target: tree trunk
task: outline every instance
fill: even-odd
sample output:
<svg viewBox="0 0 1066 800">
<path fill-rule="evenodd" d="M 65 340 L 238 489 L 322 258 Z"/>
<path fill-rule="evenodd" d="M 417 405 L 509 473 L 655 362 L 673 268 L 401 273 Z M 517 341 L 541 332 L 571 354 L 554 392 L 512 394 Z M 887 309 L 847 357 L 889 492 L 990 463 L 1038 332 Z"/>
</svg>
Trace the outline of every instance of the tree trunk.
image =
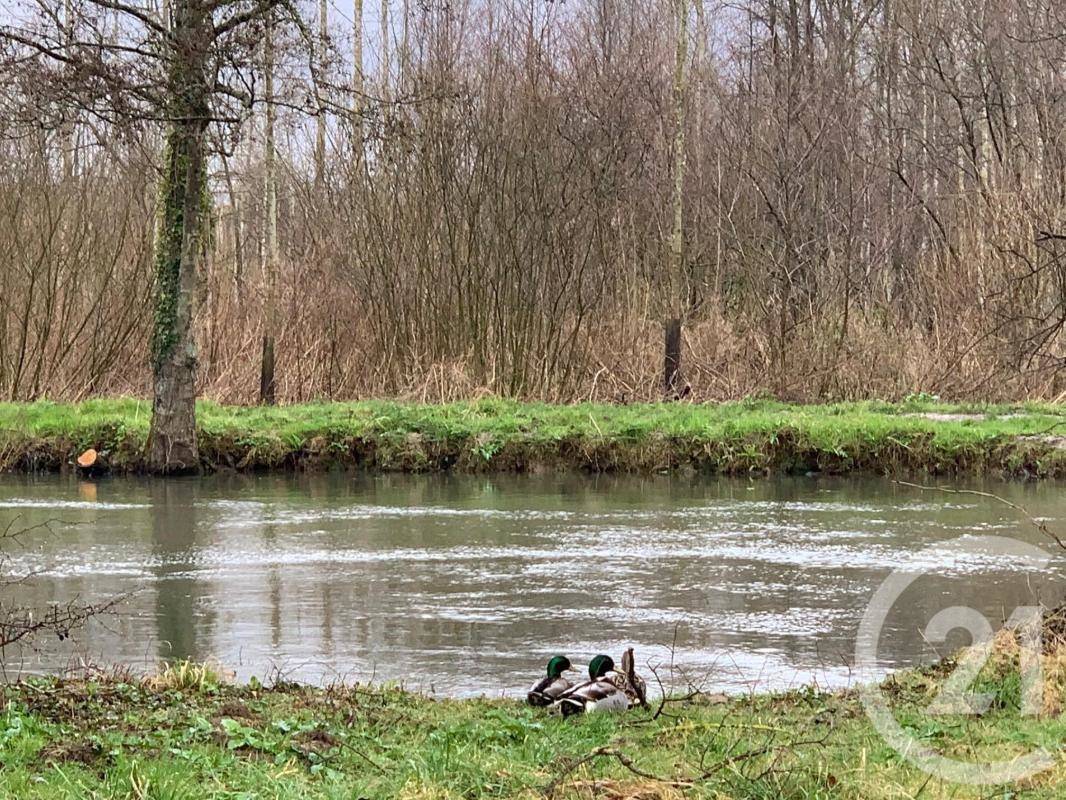
<svg viewBox="0 0 1066 800">
<path fill-rule="evenodd" d="M 677 17 L 677 35 L 675 69 L 673 90 L 675 131 L 673 145 L 672 228 L 670 244 L 669 280 L 667 284 L 672 295 L 670 302 L 676 309 L 682 302 L 681 297 L 687 297 L 684 287 L 683 264 L 683 193 L 686 162 L 685 153 L 685 69 L 687 57 L 688 19 L 688 0 L 675 0 Z M 669 397 L 676 397 L 680 377 L 682 320 L 676 313 L 665 323 L 664 392 Z"/>
<path fill-rule="evenodd" d="M 60 144 L 62 152 L 62 161 L 63 177 L 68 180 L 73 177 L 75 170 L 74 162 L 75 146 L 75 131 L 72 119 L 65 119 L 60 130 Z M 73 0 L 64 0 L 64 14 L 63 18 L 64 40 L 67 47 L 73 47 L 75 39 L 74 33 L 75 27 Z"/>
<path fill-rule="evenodd" d="M 274 87 L 274 34 L 272 18 L 268 15 L 264 44 L 265 97 L 266 102 L 265 145 L 265 239 L 263 257 L 263 269 L 266 291 L 263 313 L 263 329 L 260 389 L 260 403 L 272 406 L 276 401 L 275 358 L 275 342 L 277 314 L 278 235 Z"/>
<path fill-rule="evenodd" d="M 364 130 L 363 119 L 365 86 L 364 82 L 363 59 L 363 0 L 354 0 L 353 13 L 353 72 L 352 77 L 353 111 L 353 152 L 355 156 L 357 166 L 361 165 L 364 153 Z"/>
<path fill-rule="evenodd" d="M 381 93 L 383 98 L 388 98 L 389 77 L 391 69 L 390 60 L 390 43 L 389 14 L 390 0 L 382 0 L 381 7 L 380 22 L 381 44 L 380 56 L 381 80 Z"/>
<path fill-rule="evenodd" d="M 245 262 L 244 239 L 244 224 L 241 203 L 235 188 L 228 158 L 223 152 L 220 156 L 230 207 L 229 221 L 232 229 L 233 245 L 233 285 L 235 302 L 240 306 L 244 296 Z"/>
<path fill-rule="evenodd" d="M 325 168 L 326 126 L 326 114 L 324 105 L 321 101 L 321 87 L 316 85 L 317 112 L 316 123 L 316 134 L 314 155 L 315 173 L 315 186 L 319 187 L 324 178 Z M 320 46 L 323 54 L 328 46 L 328 21 L 327 0 L 320 0 L 318 12 Z M 325 59 L 320 57 L 317 68 L 325 73 Z"/>
<path fill-rule="evenodd" d="M 205 227 L 210 201 L 206 189 L 205 135 L 209 114 L 209 92 L 206 66 L 212 38 L 211 18 L 199 1 L 183 0 L 174 4 L 172 59 L 168 76 L 169 122 L 161 186 L 161 212 L 156 244 L 155 322 L 152 336 L 153 410 L 148 446 L 148 468 L 157 473 L 195 472 L 199 467 L 195 420 L 196 346 L 192 328 L 199 264 L 204 249 Z"/>
<path fill-rule="evenodd" d="M 403 0 L 403 10 L 402 31 L 399 56 L 398 55 L 399 69 L 398 87 L 401 93 L 407 90 L 409 58 L 410 0 Z"/>
</svg>

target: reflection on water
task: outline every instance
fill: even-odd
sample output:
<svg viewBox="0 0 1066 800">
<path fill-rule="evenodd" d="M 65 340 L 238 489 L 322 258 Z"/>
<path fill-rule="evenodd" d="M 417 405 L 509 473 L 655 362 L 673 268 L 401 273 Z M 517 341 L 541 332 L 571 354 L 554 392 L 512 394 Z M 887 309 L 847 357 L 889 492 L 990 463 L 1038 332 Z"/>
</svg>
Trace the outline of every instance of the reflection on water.
<svg viewBox="0 0 1066 800">
<path fill-rule="evenodd" d="M 934 656 L 921 631 L 935 613 L 950 605 L 974 605 L 997 622 L 1037 594 L 1049 602 L 1061 597 L 1062 555 L 1050 575 L 1027 576 L 994 557 L 954 551 L 945 543 L 965 534 L 997 534 L 1039 543 L 1039 535 L 1012 511 L 985 497 L 929 493 L 874 479 L 795 478 L 753 481 L 695 478 L 325 476 L 230 476 L 162 481 L 111 479 L 90 483 L 57 477 L 0 479 L 0 524 L 58 520 L 53 533 L 10 551 L 12 570 L 42 572 L 20 592 L 20 601 L 40 606 L 76 598 L 96 600 L 125 591 L 136 592 L 119 615 L 94 624 L 70 646 L 3 654 L 5 671 L 62 669 L 82 658 L 148 667 L 165 658 L 217 659 L 243 677 L 280 672 L 299 680 L 402 680 L 407 686 L 451 694 L 514 692 L 528 685 L 549 655 L 562 650 L 578 660 L 634 644 L 639 658 L 673 662 L 721 689 L 778 688 L 814 681 L 827 686 L 847 683 L 856 627 L 869 598 L 883 578 L 929 544 L 946 544 L 921 564 L 925 573 L 892 612 L 881 650 L 886 670 Z M 1066 503 L 1059 484 L 1002 484 L 991 488 L 1066 529 Z"/>
</svg>

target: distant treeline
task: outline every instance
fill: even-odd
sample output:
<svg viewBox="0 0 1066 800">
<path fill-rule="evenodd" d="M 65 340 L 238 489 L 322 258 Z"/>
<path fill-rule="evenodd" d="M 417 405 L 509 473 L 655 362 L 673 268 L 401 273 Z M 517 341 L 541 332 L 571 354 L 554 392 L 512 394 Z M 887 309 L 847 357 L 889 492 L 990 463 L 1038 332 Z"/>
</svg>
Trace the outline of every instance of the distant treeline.
<svg viewBox="0 0 1066 800">
<path fill-rule="evenodd" d="M 280 34 L 255 68 L 273 78 L 241 124 L 213 127 L 208 192 L 212 208 L 195 314 L 202 394 L 228 403 L 259 399 L 265 336 L 273 345 L 278 400 L 392 395 L 440 401 L 489 393 L 550 400 L 636 400 L 663 396 L 664 323 L 680 320 L 682 392 L 699 400 L 767 393 L 794 400 L 935 394 L 948 398 L 1061 398 L 1066 388 L 1066 6 L 1059 0 L 634 0 L 393 2 L 366 8 L 366 25 L 330 9 L 323 37 L 309 5 L 307 30 Z M 151 120 L 94 115 L 83 97 L 68 106 L 61 91 L 42 99 L 33 73 L 10 58 L 0 84 L 0 398 L 24 400 L 150 391 L 149 351 L 162 136 Z"/>
</svg>

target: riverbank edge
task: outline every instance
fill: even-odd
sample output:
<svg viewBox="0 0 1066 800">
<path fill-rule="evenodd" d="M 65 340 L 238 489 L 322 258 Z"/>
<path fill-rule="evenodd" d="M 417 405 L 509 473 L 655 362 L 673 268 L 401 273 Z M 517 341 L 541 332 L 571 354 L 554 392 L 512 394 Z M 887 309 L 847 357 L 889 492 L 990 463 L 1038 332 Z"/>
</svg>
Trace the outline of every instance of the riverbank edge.
<svg viewBox="0 0 1066 800">
<path fill-rule="evenodd" d="M 75 797 L 164 797 L 179 800 L 236 796 L 307 797 L 585 797 L 592 780 L 610 797 L 677 798 L 682 787 L 700 797 L 719 797 L 741 780 L 753 796 L 827 796 L 873 800 L 898 796 L 901 786 L 933 798 L 983 797 L 979 786 L 971 796 L 958 785 L 939 781 L 927 792 L 929 776 L 900 759 L 867 718 L 857 690 L 825 692 L 809 686 L 784 693 L 729 696 L 689 691 L 643 710 L 566 720 L 513 699 L 445 699 L 412 693 L 394 685 L 339 684 L 322 688 L 287 682 L 230 684 L 216 666 L 180 662 L 146 676 L 116 670 L 71 678 L 37 678 L 0 687 L 0 789 L 13 797 L 57 800 Z M 989 660 L 978 683 L 997 698 L 990 713 L 936 722 L 936 748 L 979 762 L 1043 745 L 1056 754 L 1054 766 L 1026 780 L 1027 797 L 1053 798 L 1066 780 L 1066 719 L 1056 701 L 1039 717 L 1018 717 L 1018 653 L 1008 645 Z M 952 658 L 934 666 L 898 672 L 880 686 L 895 715 L 914 725 L 957 664 Z M 1062 698 L 1062 657 L 1048 657 L 1046 667 L 1061 680 L 1054 698 Z"/>
<path fill-rule="evenodd" d="M 899 403 L 870 401 L 821 405 L 791 405 L 763 399 L 719 404 L 553 405 L 492 399 L 437 405 L 376 401 L 266 407 L 231 407 L 202 401 L 197 410 L 202 471 L 322 471 L 338 469 L 396 472 L 524 473 L 563 470 L 646 473 L 682 471 L 726 475 L 759 475 L 815 472 L 953 476 L 989 476 L 1026 479 L 1066 477 L 1066 404 L 948 404 L 921 398 Z M 0 405 L 0 470 L 15 472 L 60 472 L 75 469 L 76 458 L 90 447 L 100 454 L 95 473 L 144 473 L 150 403 L 122 397 L 68 405 L 48 402 Z"/>
</svg>

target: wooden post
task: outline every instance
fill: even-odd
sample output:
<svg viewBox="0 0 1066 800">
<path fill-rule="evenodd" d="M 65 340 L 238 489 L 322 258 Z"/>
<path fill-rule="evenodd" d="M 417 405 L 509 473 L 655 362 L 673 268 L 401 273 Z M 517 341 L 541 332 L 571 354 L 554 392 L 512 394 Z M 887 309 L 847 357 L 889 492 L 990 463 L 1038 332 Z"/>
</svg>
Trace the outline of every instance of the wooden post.
<svg viewBox="0 0 1066 800">
<path fill-rule="evenodd" d="M 682 327 L 680 318 L 671 318 L 665 323 L 664 394 L 670 399 L 676 399 L 678 395 L 678 386 L 680 382 L 681 356 L 681 337 Z"/>
</svg>

